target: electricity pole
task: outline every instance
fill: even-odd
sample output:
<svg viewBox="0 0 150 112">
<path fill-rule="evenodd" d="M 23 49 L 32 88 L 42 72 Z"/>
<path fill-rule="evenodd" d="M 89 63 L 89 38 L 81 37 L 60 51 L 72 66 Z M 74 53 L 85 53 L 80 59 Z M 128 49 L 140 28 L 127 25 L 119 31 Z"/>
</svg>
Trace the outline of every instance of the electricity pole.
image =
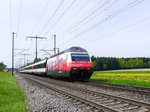
<svg viewBox="0 0 150 112">
<path fill-rule="evenodd" d="M 36 48 L 35 57 L 35 61 L 37 61 L 37 40 L 39 39 L 43 40 L 41 39 L 48 39 L 45 37 L 39 37 L 35 36 L 37 37 L 28 36 L 25 38 L 29 38 L 33 39 L 31 38 L 36 39 Z"/>
<path fill-rule="evenodd" d="M 12 32 L 12 76 L 14 75 L 13 71 L 14 73 L 14 35 L 18 33 L 16 33 Z"/>
<path fill-rule="evenodd" d="M 24 56 L 24 67 L 26 63 L 25 64 L 26 59 L 25 56 L 30 55 L 32 54 L 27 54 L 23 53 L 25 54 L 19 54 Z"/>
<path fill-rule="evenodd" d="M 54 56 L 56 53 L 56 35 L 51 35 L 54 36 Z"/>
</svg>

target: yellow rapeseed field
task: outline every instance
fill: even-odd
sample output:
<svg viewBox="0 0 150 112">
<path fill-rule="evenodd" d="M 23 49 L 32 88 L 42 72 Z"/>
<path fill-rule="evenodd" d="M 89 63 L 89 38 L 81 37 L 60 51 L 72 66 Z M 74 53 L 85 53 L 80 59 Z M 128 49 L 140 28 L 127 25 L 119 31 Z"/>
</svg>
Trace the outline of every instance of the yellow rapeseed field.
<svg viewBox="0 0 150 112">
<path fill-rule="evenodd" d="M 107 73 L 103 72 L 95 72 L 90 79 L 90 80 L 103 82 L 110 83 L 122 84 L 129 85 L 142 86 L 146 87 L 150 87 L 150 73 L 137 73 L 139 72 L 135 73 L 120 73 L 116 72 L 115 74 L 115 72 L 113 73 L 105 72 Z"/>
<path fill-rule="evenodd" d="M 135 81 L 146 82 L 150 82 L 150 73 L 148 74 L 144 74 L 140 73 L 136 74 L 132 73 L 128 73 L 122 74 L 123 73 L 119 74 L 111 73 L 112 74 L 108 73 L 110 74 L 103 73 L 99 73 L 97 74 L 92 76 L 91 78 L 94 79 L 106 79 L 110 78 L 108 79 L 119 80 L 130 80 Z"/>
</svg>

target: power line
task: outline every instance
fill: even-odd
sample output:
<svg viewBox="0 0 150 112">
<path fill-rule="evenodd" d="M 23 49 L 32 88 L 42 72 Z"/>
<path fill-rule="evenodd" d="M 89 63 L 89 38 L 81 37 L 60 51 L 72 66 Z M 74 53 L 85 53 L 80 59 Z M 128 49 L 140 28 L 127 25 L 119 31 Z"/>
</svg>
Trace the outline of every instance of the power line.
<svg viewBox="0 0 150 112">
<path fill-rule="evenodd" d="M 10 18 L 10 32 L 12 32 L 12 17 L 11 4 L 11 0 L 10 0 L 9 5 L 10 13 L 9 11 L 10 16 L 9 14 Z"/>
<path fill-rule="evenodd" d="M 51 56 L 52 54 L 47 51 L 54 51 L 54 50 L 42 49 L 40 50 L 46 53 L 46 55 L 47 55 Z"/>
<path fill-rule="evenodd" d="M 17 50 L 22 50 L 13 56 L 15 56 L 20 54 L 26 51 L 26 50 L 30 50 L 28 49 L 14 49 Z"/>
<path fill-rule="evenodd" d="M 97 14 L 86 21 L 87 20 L 83 21 L 83 24 L 77 26 L 79 26 L 80 27 L 75 26 L 78 27 L 71 32 L 73 32 L 77 30 L 82 26 L 86 24 L 90 21 L 104 12 L 109 8 L 111 7 L 119 1 L 117 0 L 115 1 L 107 7 L 101 11 Z"/>
<path fill-rule="evenodd" d="M 131 8 L 136 5 L 144 1 L 145 0 L 139 0 L 141 1 L 137 0 L 127 5 L 118 11 L 114 13 L 111 15 L 110 15 L 106 18 L 99 22 L 95 24 L 83 31 L 78 34 L 70 39 L 59 45 L 60 46 L 61 46 L 70 41 L 76 38 L 90 30 L 94 28 L 98 25 L 103 23 L 113 18 L 114 17 L 115 17 L 120 14 Z M 140 2 L 137 2 L 138 1 Z"/>
<path fill-rule="evenodd" d="M 30 49 L 32 51 L 34 48 L 34 44 L 32 44 L 27 48 Z"/>
<path fill-rule="evenodd" d="M 89 13 L 85 13 L 87 14 L 82 18 L 78 19 L 80 20 L 76 22 L 70 27 L 63 32 L 58 34 L 59 35 L 60 35 L 68 31 L 68 29 L 74 29 L 71 27 L 77 27 L 79 25 L 91 16 L 96 12 L 99 10 L 111 1 L 112 0 L 107 0 L 107 1 L 97 7 L 95 7 L 95 6 L 90 9 L 87 11 Z M 101 1 L 98 3 L 99 4 Z M 96 3 L 96 5 L 97 5 L 97 4 Z"/>
<path fill-rule="evenodd" d="M 89 0 L 87 0 L 87 2 L 80 8 L 79 9 L 73 16 L 70 16 L 72 17 L 67 20 L 67 23 L 71 21 L 73 18 L 74 17 L 80 12 L 81 12 L 81 11 L 89 2 Z M 51 45 L 49 43 L 42 49 L 44 49 L 49 45 Z M 65 23 L 61 26 L 65 26 L 67 24 Z M 59 31 L 61 28 L 60 26 L 60 29 L 56 29 Z M 52 40 L 52 39 L 51 38 L 51 40 Z"/>
<path fill-rule="evenodd" d="M 78 35 L 81 35 L 83 34 L 89 30 L 97 26 L 97 25 L 101 24 L 109 20 L 109 19 L 113 18 L 113 15 L 114 17 L 125 11 L 130 8 L 142 2 L 143 0 L 140 1 L 139 0 L 136 0 L 133 2 L 130 3 L 130 4 L 127 5 L 124 7 L 122 9 L 116 12 L 117 12 L 112 14 L 112 15 L 109 15 L 109 16 L 98 23 L 97 23 L 91 27 L 86 30 L 82 32 L 77 35 L 78 36 Z M 108 9 L 107 8 L 109 8 L 109 6 L 99 13 L 96 15 L 95 16 L 84 23 L 84 24 L 80 25 L 80 26 L 78 25 L 79 27 L 76 26 L 77 28 L 71 31 L 71 33 L 79 29 L 80 27 L 88 23 L 90 20 L 96 17 L 101 14 L 103 12 Z M 115 1 L 112 5 L 118 1 Z M 138 3 L 137 1 L 139 1 Z M 131 7 L 128 6 L 131 6 Z M 128 8 L 126 9 L 126 8 Z M 114 16 L 114 15 L 116 15 Z M 137 3 L 136 2 L 137 2 Z M 111 5 L 110 5 L 111 6 Z M 124 10 L 124 11 L 123 11 Z M 122 11 L 122 12 L 121 11 Z"/>
<path fill-rule="evenodd" d="M 77 14 L 81 12 L 82 8 L 83 9 L 88 5 L 89 1 L 90 0 L 86 0 L 88 1 L 80 8 L 78 9 L 80 10 L 76 11 L 76 13 L 67 20 L 67 23 L 69 23 Z M 62 26 L 64 26 L 62 27 L 66 26 L 66 21 Z M 56 29 L 59 31 L 60 31 L 61 27 L 58 28 L 60 29 Z"/>
<path fill-rule="evenodd" d="M 22 10 L 23 0 L 21 0 L 20 3 L 19 8 L 18 21 L 17 28 L 17 32 L 19 32 L 20 22 L 21 18 L 21 14 Z"/>
<path fill-rule="evenodd" d="M 52 38 L 48 40 L 46 46 L 42 48 L 44 49 L 46 48 L 51 44 L 48 42 L 53 42 L 50 40 L 54 39 Z"/>
<path fill-rule="evenodd" d="M 83 43 L 81 44 L 84 45 L 85 45 L 85 44 L 94 42 L 100 39 L 106 38 L 110 36 L 125 30 L 129 28 L 134 27 L 134 26 L 139 24 L 145 21 L 150 19 L 150 15 L 149 17 L 144 18 L 131 24 L 124 27 L 118 30 L 105 35 L 106 36 L 99 37 L 93 40 Z"/>
<path fill-rule="evenodd" d="M 38 34 L 42 34 L 43 30 L 46 29 L 50 22 L 58 11 L 62 5 L 64 1 L 65 0 L 62 0 L 59 4 L 55 11 L 53 13 L 49 18 L 48 20 L 40 31 L 39 33 L 38 31 Z"/>
<path fill-rule="evenodd" d="M 46 5 L 45 3 L 44 9 L 43 9 L 41 14 L 38 19 L 35 25 L 34 26 L 32 31 L 31 34 L 31 36 L 36 29 L 42 17 L 43 16 L 46 9 L 49 4 L 49 1 L 51 0 L 47 0 Z"/>
<path fill-rule="evenodd" d="M 69 12 L 68 11 L 73 5 L 76 1 L 77 0 L 73 0 L 73 1 L 69 6 L 64 12 L 56 21 L 52 26 L 51 24 L 51 27 L 49 29 L 44 35 L 46 35 L 51 31 L 54 26 L 55 28 L 55 26 L 62 18 L 65 14 L 65 13 Z"/>
<path fill-rule="evenodd" d="M 76 27 L 78 28 L 76 28 L 69 33 L 71 33 L 78 30 L 80 27 L 84 25 L 88 23 L 88 22 L 96 17 L 104 12 L 109 8 L 111 7 L 119 1 L 117 0 L 115 1 L 107 7 L 101 11 L 96 15 L 90 18 L 90 19 L 86 18 L 85 17 L 85 21 L 83 21 L 83 24 L 79 25 L 79 27 L 77 27 L 78 25 Z M 86 19 L 87 19 L 89 20 L 86 21 Z"/>
</svg>

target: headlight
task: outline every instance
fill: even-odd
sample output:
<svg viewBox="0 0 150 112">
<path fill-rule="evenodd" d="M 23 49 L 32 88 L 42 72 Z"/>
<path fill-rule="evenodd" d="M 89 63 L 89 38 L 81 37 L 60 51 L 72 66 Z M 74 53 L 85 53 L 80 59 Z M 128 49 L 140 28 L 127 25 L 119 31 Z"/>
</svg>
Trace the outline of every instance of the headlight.
<svg viewBox="0 0 150 112">
<path fill-rule="evenodd" d="M 73 68 L 73 70 L 77 70 L 77 68 Z"/>
</svg>

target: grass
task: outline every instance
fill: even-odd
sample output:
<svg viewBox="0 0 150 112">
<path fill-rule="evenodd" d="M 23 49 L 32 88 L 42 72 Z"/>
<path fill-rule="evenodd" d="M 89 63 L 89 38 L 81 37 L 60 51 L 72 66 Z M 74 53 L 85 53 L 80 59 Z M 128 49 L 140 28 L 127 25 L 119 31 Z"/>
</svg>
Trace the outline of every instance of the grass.
<svg viewBox="0 0 150 112">
<path fill-rule="evenodd" d="M 6 72 L 0 72 L 0 112 L 28 112 L 28 110 L 26 108 L 25 99 L 24 92 L 21 90 L 20 89 L 15 79 L 11 74 L 12 73 Z"/>
<path fill-rule="evenodd" d="M 93 81 L 107 83 L 116 84 L 127 85 L 131 86 L 144 87 L 150 87 L 150 72 L 142 71 L 113 71 L 109 72 L 94 72 L 94 73 L 90 79 L 90 81 Z"/>
</svg>

